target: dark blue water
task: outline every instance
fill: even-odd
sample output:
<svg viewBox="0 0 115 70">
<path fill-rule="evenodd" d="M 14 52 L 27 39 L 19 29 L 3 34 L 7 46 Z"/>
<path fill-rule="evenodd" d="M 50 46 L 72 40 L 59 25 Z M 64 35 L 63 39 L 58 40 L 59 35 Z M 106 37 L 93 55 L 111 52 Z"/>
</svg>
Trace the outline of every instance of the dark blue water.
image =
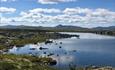
<svg viewBox="0 0 115 70">
<path fill-rule="evenodd" d="M 97 65 L 96 66 L 100 65 L 103 66 L 107 65 L 105 66 L 111 66 L 115 67 L 115 37 L 99 35 L 88 33 L 69 33 L 72 34 L 78 34 L 80 35 L 80 39 L 74 38 L 62 39 L 54 40 L 54 43 L 45 45 L 44 43 L 32 44 L 25 45 L 24 47 L 18 48 L 15 47 L 9 50 L 9 53 L 22 54 L 33 54 L 39 56 L 47 57 L 48 54 L 53 53 L 53 55 L 51 56 L 52 58 L 57 60 L 58 62 L 59 63 L 55 66 L 61 67 L 65 67 L 69 65 L 69 64 L 73 64 L 74 66 L 74 64 L 78 66 Z M 47 48 L 49 49 L 40 50 L 39 48 L 42 47 Z M 30 50 L 30 48 L 35 48 L 34 50 Z M 59 43 L 62 42 L 62 44 Z M 61 48 L 58 47 L 61 46 Z M 46 54 L 43 53 L 46 52 Z"/>
</svg>

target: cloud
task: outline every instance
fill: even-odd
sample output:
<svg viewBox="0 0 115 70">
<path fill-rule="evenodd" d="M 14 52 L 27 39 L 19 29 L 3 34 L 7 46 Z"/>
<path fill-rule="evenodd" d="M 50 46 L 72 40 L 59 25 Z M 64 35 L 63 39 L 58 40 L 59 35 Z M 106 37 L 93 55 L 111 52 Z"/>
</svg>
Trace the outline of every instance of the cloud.
<svg viewBox="0 0 115 70">
<path fill-rule="evenodd" d="M 10 8 L 4 7 L 0 7 L 0 13 L 13 13 L 17 10 L 14 8 Z"/>
<path fill-rule="evenodd" d="M 52 9 L 46 9 L 48 10 L 41 9 L 45 11 L 41 11 L 43 12 L 37 10 L 37 9 L 32 10 L 30 11 L 29 9 L 29 12 L 23 12 L 21 13 L 23 18 L 26 19 L 30 20 L 29 19 L 31 20 L 31 22 L 35 23 L 33 22 L 38 23 L 55 23 L 53 24 L 58 23 L 63 23 L 61 24 L 65 23 L 63 24 L 67 23 L 65 24 L 81 23 L 81 24 L 84 23 L 93 23 L 91 24 L 96 23 L 115 23 L 115 12 L 110 11 L 106 9 L 107 10 L 101 9 L 96 9 L 80 8 L 67 8 L 63 10 L 61 10 L 58 12 L 49 12 L 47 11 Z M 58 14 L 54 15 L 45 14 L 42 12 L 49 13 L 56 13 Z M 86 14 L 83 16 L 80 14 L 82 13 Z M 60 12 L 61 14 L 58 13 Z"/>
<path fill-rule="evenodd" d="M 61 10 L 53 8 L 49 9 L 45 8 L 46 9 L 40 8 L 35 8 L 37 9 L 29 10 L 29 12 L 34 13 L 60 13 L 61 11 Z"/>
<path fill-rule="evenodd" d="M 17 0 L 15 0 L 0 0 L 0 2 L 13 2 Z"/>
<path fill-rule="evenodd" d="M 68 14 L 83 14 L 84 13 L 85 14 L 93 12 L 91 11 L 93 10 L 86 8 L 82 8 L 78 7 L 76 8 L 66 8 L 63 12 L 63 13 Z"/>
<path fill-rule="evenodd" d="M 73 2 L 77 0 L 38 0 L 39 3 L 44 4 L 57 4 L 63 2 Z"/>
<path fill-rule="evenodd" d="M 40 25 L 56 25 L 61 24 L 74 25 L 81 24 L 82 26 L 82 24 L 86 25 L 91 24 L 95 24 L 100 25 L 98 24 L 103 24 L 103 23 L 108 25 L 109 23 L 110 25 L 115 23 L 115 12 L 113 11 L 108 10 L 108 9 L 99 8 L 95 9 L 85 8 L 76 7 L 78 8 L 66 8 L 62 10 L 60 9 L 53 8 L 47 9 L 49 8 L 38 8 L 26 11 L 22 11 L 20 14 L 20 16 L 16 17 L 10 17 L 5 19 L 5 16 L 2 20 L 10 22 L 21 22 L 22 25 L 23 22 L 28 24 L 25 25 L 29 24 L 28 25 L 31 23 L 31 24 Z M 52 15 L 53 14 L 55 15 Z M 83 14 L 85 15 L 82 15 Z"/>
<path fill-rule="evenodd" d="M 0 24 L 6 24 L 11 22 L 11 18 L 0 17 Z"/>
</svg>

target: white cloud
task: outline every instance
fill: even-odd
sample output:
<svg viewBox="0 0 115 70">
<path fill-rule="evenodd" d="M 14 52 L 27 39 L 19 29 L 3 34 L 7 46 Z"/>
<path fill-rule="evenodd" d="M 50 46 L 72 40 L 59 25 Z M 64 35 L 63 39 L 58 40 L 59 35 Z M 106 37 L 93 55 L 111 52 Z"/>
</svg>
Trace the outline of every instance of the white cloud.
<svg viewBox="0 0 115 70">
<path fill-rule="evenodd" d="M 0 24 L 6 24 L 11 22 L 11 18 L 0 17 Z"/>
<path fill-rule="evenodd" d="M 0 0 L 0 2 L 13 2 L 17 0 L 15 0 Z"/>
<path fill-rule="evenodd" d="M 63 10 L 59 10 L 58 8 L 59 12 L 54 12 L 54 11 L 51 12 L 51 11 L 52 9 L 39 9 L 29 10 L 29 12 L 23 12 L 21 13 L 23 16 L 22 15 L 23 19 L 27 19 L 29 20 L 30 18 L 31 22 L 44 23 L 65 23 L 69 24 L 74 23 L 93 23 L 91 24 L 96 23 L 115 23 L 115 12 L 110 11 L 106 9 L 96 9 L 80 8 L 67 8 Z M 52 15 L 54 16 L 50 15 L 43 14 L 43 12 L 45 13 L 58 13 L 60 12 L 62 14 Z M 86 16 L 79 15 L 82 13 L 86 14 L 84 15 Z M 75 15 L 70 15 L 70 14 L 74 14 Z M 53 9 L 55 10 L 56 10 L 58 9 Z M 50 12 L 48 12 L 49 10 Z"/>
<path fill-rule="evenodd" d="M 32 10 L 29 10 L 25 12 L 21 12 L 20 15 L 21 16 L 10 18 L 5 18 L 7 19 L 3 18 L 2 20 L 10 22 L 12 22 L 12 20 L 15 20 L 15 22 L 19 22 L 24 23 L 22 22 L 29 24 L 29 23 L 39 25 L 37 24 L 51 25 L 66 24 L 74 25 L 75 24 L 97 24 L 97 25 L 99 24 L 106 23 L 107 25 L 112 23 L 113 24 L 115 25 L 115 12 L 113 11 L 111 11 L 107 9 L 98 8 L 96 9 L 82 8 L 79 7 L 75 8 L 66 8 L 63 10 L 53 8 L 52 10 L 52 8 L 50 9 L 37 8 Z M 52 15 L 52 13 L 55 13 L 55 15 Z M 85 14 L 86 15 L 81 15 L 81 14 Z"/>
<path fill-rule="evenodd" d="M 49 9 L 45 8 L 46 9 L 40 8 L 35 8 L 37 9 L 29 10 L 29 12 L 34 13 L 60 13 L 61 11 L 61 10 L 53 8 Z"/>
<path fill-rule="evenodd" d="M 44 4 L 57 4 L 63 2 L 73 2 L 77 0 L 38 0 L 39 3 Z"/>
<path fill-rule="evenodd" d="M 0 7 L 0 13 L 13 13 L 17 10 L 13 8 L 2 7 Z"/>
<path fill-rule="evenodd" d="M 93 12 L 91 11 L 93 10 L 86 8 L 82 8 L 78 7 L 76 8 L 66 8 L 63 12 L 63 13 L 68 14 L 80 14 L 84 13 L 85 14 Z"/>
</svg>

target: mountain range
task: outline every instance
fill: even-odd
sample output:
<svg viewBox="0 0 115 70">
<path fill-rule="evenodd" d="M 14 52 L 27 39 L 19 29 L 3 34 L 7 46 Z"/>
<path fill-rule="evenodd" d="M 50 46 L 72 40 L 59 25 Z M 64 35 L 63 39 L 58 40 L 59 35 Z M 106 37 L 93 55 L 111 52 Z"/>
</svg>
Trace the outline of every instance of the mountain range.
<svg viewBox="0 0 115 70">
<path fill-rule="evenodd" d="M 26 26 L 22 25 L 18 26 L 11 25 L 8 25 L 4 26 L 0 26 L 0 29 L 36 29 L 49 30 L 71 30 L 69 31 L 74 30 L 82 30 L 80 31 L 85 30 L 104 30 L 115 31 L 115 26 L 103 27 L 97 27 L 91 28 L 87 28 L 76 26 L 64 25 L 60 25 L 53 27 L 49 27 L 35 26 Z"/>
</svg>

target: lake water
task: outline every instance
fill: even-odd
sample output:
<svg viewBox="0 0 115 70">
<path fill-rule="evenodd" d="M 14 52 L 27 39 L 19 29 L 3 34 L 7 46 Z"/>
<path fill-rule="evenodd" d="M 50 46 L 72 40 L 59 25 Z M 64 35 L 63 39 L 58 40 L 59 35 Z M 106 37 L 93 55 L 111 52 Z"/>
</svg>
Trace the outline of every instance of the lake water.
<svg viewBox="0 0 115 70">
<path fill-rule="evenodd" d="M 80 39 L 76 38 L 70 38 L 54 40 L 54 43 L 45 45 L 44 43 L 32 44 L 28 44 L 23 47 L 17 48 L 14 46 L 11 50 L 10 48 L 9 53 L 22 54 L 32 54 L 40 56 L 45 57 L 50 54 L 52 54 L 52 56 L 49 56 L 58 61 L 57 65 L 55 66 L 60 67 L 68 67 L 69 64 L 71 64 L 79 66 L 96 65 L 96 66 L 100 65 L 102 66 L 106 65 L 107 66 L 111 66 L 115 67 L 115 37 L 101 35 L 88 33 L 66 33 L 69 34 L 75 34 L 80 35 Z M 40 49 L 40 47 L 47 48 L 49 49 L 40 50 L 39 47 Z M 33 50 L 30 48 L 34 48 Z M 60 43 L 61 41 L 62 43 L 62 44 Z"/>
</svg>

